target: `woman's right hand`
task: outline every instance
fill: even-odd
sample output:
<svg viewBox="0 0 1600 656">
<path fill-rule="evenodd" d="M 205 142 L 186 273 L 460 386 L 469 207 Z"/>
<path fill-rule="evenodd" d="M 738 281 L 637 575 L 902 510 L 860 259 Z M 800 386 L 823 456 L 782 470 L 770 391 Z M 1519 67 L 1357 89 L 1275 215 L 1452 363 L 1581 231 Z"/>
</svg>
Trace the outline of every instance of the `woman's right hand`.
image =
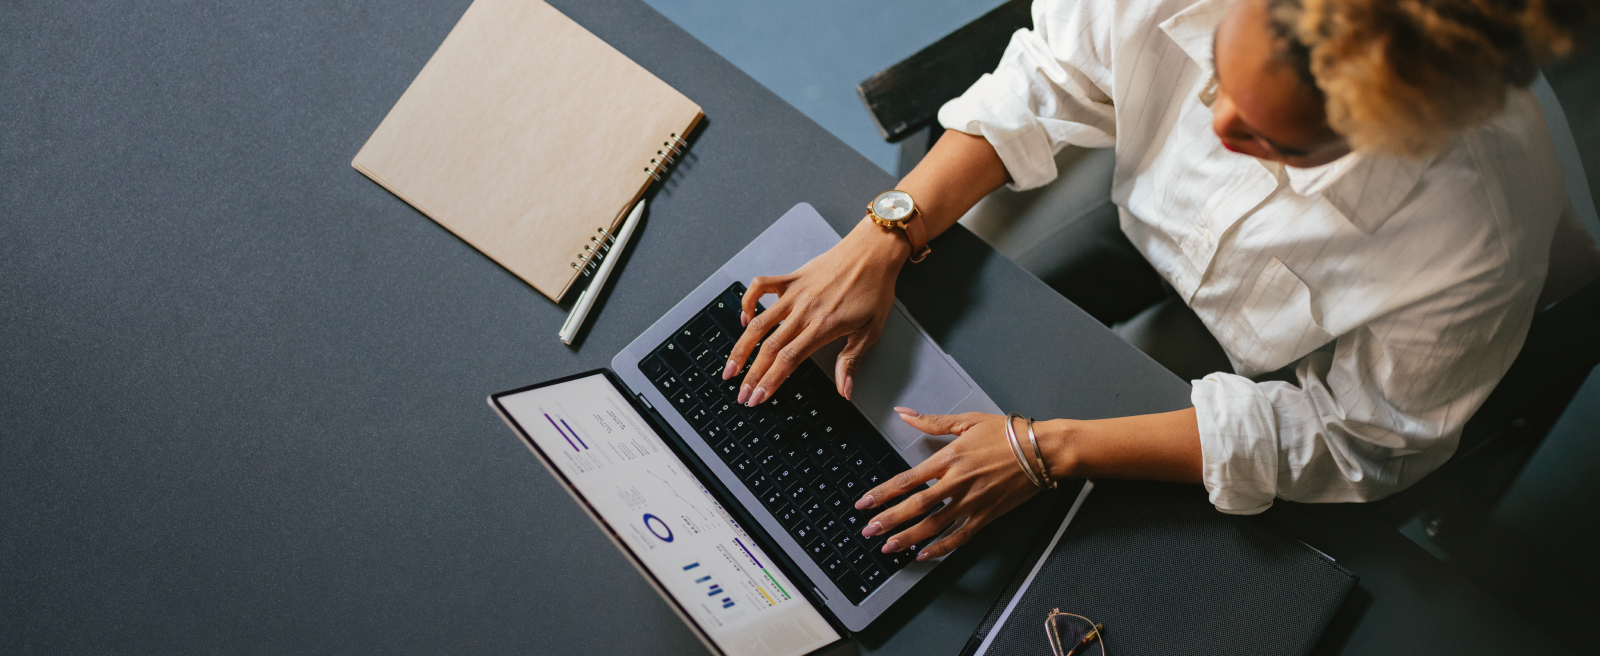
<svg viewBox="0 0 1600 656">
<path fill-rule="evenodd" d="M 835 378 L 838 392 L 848 400 L 853 392 L 853 375 L 864 352 L 878 339 L 893 303 L 896 277 L 910 254 L 909 241 L 901 231 L 882 228 L 865 218 L 840 243 L 788 275 L 755 277 L 743 298 L 741 319 L 746 329 L 733 348 L 722 377 L 726 380 L 736 376 L 759 343 L 760 349 L 749 368 L 737 400 L 750 407 L 768 400 L 802 361 L 823 346 L 839 338 L 848 337 L 847 343 L 837 360 Z M 778 294 L 779 300 L 760 314 L 754 314 L 758 300 L 766 294 Z"/>
</svg>

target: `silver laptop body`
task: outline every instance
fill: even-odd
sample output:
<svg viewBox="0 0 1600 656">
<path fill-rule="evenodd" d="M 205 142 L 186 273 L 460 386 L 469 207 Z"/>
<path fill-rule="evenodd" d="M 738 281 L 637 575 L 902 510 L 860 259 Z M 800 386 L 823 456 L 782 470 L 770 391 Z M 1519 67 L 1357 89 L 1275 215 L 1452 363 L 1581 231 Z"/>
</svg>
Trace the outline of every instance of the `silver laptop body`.
<svg viewBox="0 0 1600 656">
<path fill-rule="evenodd" d="M 766 532 L 806 579 L 831 613 L 851 632 L 863 630 L 943 559 L 912 563 L 894 574 L 858 605 L 852 604 L 821 569 L 640 369 L 640 362 L 736 281 L 747 283 L 758 275 L 781 275 L 795 270 L 840 241 L 839 236 L 808 203 L 794 207 L 612 359 L 612 370 L 642 402 L 656 411 Z M 904 423 L 892 408 L 904 405 L 932 415 L 974 412 L 1001 413 L 999 408 L 949 355 L 940 349 L 897 300 L 879 340 L 867 353 L 856 373 L 852 403 L 911 467 L 919 464 L 951 438 L 947 436 L 928 436 Z M 831 379 L 842 340 L 819 351 L 812 358 Z M 762 300 L 769 307 L 775 295 Z"/>
</svg>

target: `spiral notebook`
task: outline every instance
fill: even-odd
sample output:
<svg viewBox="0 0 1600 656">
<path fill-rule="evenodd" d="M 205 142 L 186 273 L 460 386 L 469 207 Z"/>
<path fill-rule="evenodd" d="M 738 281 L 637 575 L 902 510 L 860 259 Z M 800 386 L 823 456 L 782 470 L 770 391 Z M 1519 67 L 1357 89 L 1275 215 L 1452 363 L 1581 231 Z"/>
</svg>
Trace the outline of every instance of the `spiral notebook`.
<svg viewBox="0 0 1600 656">
<path fill-rule="evenodd" d="M 354 159 L 354 167 L 552 299 L 558 302 L 604 251 L 609 238 L 650 184 L 663 176 L 704 114 L 699 106 L 551 6 L 539 0 L 475 0 Z"/>
</svg>

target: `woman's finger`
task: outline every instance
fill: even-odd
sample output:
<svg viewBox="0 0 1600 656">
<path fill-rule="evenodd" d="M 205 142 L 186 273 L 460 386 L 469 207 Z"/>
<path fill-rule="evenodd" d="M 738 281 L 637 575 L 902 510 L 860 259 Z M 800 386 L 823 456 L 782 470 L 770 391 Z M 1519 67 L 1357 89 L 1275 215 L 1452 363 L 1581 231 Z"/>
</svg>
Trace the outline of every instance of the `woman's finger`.
<svg viewBox="0 0 1600 656">
<path fill-rule="evenodd" d="M 813 324 L 792 338 L 786 334 L 789 323 L 798 323 L 800 319 L 788 323 L 764 343 L 761 350 L 746 376 L 746 385 L 754 385 L 747 405 L 752 407 L 765 401 L 777 392 L 778 388 L 796 369 L 799 365 L 817 349 L 832 340 L 832 336 L 823 334 L 822 329 Z"/>
<path fill-rule="evenodd" d="M 766 336 L 785 319 L 792 309 L 791 304 L 781 300 L 777 303 L 748 321 L 744 331 L 736 341 L 730 352 L 729 359 L 722 373 L 722 380 L 732 379 L 744 366 L 751 353 Z"/>
<path fill-rule="evenodd" d="M 981 529 L 990 522 L 995 515 L 992 511 L 981 511 L 977 514 L 965 516 L 958 521 L 955 529 L 923 548 L 917 556 L 917 560 L 925 560 L 937 558 L 947 555 L 957 548 L 965 544 Z"/>
<path fill-rule="evenodd" d="M 895 409 L 906 423 L 928 435 L 961 435 L 964 431 L 991 416 L 983 413 L 965 413 L 957 415 L 924 415 L 917 413 L 914 409 L 897 407 Z"/>
<path fill-rule="evenodd" d="M 955 489 L 949 484 L 942 481 L 937 484 L 912 494 L 903 501 L 873 516 L 863 530 L 863 537 L 869 537 L 889 533 L 906 522 L 935 510 L 947 498 L 961 496 L 963 491 Z"/>
<path fill-rule="evenodd" d="M 882 553 L 893 553 L 920 544 L 924 545 L 931 541 L 964 517 L 969 512 L 964 504 L 953 501 L 939 508 L 937 501 L 932 507 L 937 509 L 920 521 L 889 537 L 881 548 Z"/>
<path fill-rule="evenodd" d="M 789 284 L 797 277 L 793 274 L 781 276 L 758 276 L 753 278 L 741 300 L 741 323 L 747 325 L 752 318 L 756 316 L 756 307 L 760 298 L 768 294 L 774 294 L 780 297 L 786 292 Z"/>
<path fill-rule="evenodd" d="M 868 327 L 849 335 L 846 345 L 836 360 L 836 372 L 835 379 L 838 393 L 846 399 L 851 399 L 853 392 L 853 375 L 858 367 L 861 358 L 869 347 L 876 342 L 881 332 L 881 324 L 872 321 Z"/>
<path fill-rule="evenodd" d="M 902 472 L 868 491 L 855 503 L 855 508 L 863 510 L 874 508 L 886 501 L 913 492 L 924 483 L 942 475 L 944 459 L 938 452 L 933 456 L 907 471 Z"/>
</svg>

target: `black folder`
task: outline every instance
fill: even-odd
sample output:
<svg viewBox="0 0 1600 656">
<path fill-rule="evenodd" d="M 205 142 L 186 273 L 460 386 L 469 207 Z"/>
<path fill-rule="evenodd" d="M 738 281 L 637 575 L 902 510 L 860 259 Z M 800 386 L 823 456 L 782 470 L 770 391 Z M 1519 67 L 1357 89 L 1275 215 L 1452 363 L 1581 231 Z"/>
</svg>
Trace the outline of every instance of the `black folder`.
<svg viewBox="0 0 1600 656">
<path fill-rule="evenodd" d="M 1252 517 L 1227 515 L 1216 511 L 1198 486 L 1098 481 L 1031 581 L 1026 581 L 1054 536 L 1059 522 L 1042 530 L 1026 563 L 996 601 L 961 654 L 974 655 L 991 632 L 996 634 L 986 654 L 1050 655 L 1043 622 L 1052 607 L 1103 623 L 1107 652 L 1115 656 L 1219 654 L 1308 655 L 1358 578 L 1325 555 Z M 1099 656 L 1099 644 L 1078 651 L 1080 655 Z M 1020 590 L 1020 598 L 1001 624 L 1000 619 Z"/>
</svg>

